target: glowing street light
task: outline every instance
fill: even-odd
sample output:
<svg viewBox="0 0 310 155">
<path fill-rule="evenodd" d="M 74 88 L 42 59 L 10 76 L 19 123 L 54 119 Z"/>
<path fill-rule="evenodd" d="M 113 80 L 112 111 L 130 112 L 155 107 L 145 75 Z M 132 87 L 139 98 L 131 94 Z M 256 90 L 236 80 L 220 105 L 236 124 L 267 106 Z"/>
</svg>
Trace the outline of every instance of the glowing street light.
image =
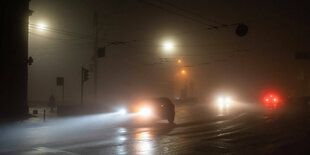
<svg viewBox="0 0 310 155">
<path fill-rule="evenodd" d="M 184 75 L 186 74 L 186 71 L 185 70 L 181 70 L 181 74 Z"/>
<path fill-rule="evenodd" d="M 46 24 L 44 23 L 40 23 L 38 24 L 37 25 L 37 29 L 41 31 L 46 30 Z"/>
<path fill-rule="evenodd" d="M 174 47 L 174 44 L 172 42 L 168 41 L 164 43 L 163 46 L 164 50 L 167 51 L 173 51 Z"/>
<path fill-rule="evenodd" d="M 178 59 L 178 64 L 181 64 L 182 62 L 182 60 L 180 59 Z"/>
</svg>

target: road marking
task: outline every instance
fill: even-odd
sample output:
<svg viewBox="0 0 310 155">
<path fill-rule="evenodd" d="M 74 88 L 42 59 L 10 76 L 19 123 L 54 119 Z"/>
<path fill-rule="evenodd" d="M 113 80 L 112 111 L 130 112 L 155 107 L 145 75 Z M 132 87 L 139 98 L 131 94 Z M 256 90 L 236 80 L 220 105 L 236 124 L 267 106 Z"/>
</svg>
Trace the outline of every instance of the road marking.
<svg viewBox="0 0 310 155">
<path fill-rule="evenodd" d="M 78 154 L 66 151 L 55 149 L 44 147 L 36 147 L 38 148 L 33 148 L 34 150 L 24 153 L 27 154 L 43 154 L 52 153 L 66 155 L 78 155 Z"/>
</svg>

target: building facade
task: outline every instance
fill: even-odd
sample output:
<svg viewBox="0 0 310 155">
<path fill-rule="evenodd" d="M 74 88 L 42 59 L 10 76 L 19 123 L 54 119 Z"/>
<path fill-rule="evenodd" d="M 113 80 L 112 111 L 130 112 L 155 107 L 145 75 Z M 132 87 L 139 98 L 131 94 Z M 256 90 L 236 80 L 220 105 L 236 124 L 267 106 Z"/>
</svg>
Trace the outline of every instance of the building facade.
<svg viewBox="0 0 310 155">
<path fill-rule="evenodd" d="M 1 79 L 0 96 L 1 94 L 0 103 L 1 119 L 8 119 L 23 116 L 28 113 L 27 98 L 27 93 L 28 51 L 28 28 L 29 16 L 33 13 L 29 8 L 29 4 L 30 0 L 3 0 L 0 2 L 1 12 L 0 14 L 1 18 L 2 26 L 0 50 L 1 50 Z"/>
</svg>

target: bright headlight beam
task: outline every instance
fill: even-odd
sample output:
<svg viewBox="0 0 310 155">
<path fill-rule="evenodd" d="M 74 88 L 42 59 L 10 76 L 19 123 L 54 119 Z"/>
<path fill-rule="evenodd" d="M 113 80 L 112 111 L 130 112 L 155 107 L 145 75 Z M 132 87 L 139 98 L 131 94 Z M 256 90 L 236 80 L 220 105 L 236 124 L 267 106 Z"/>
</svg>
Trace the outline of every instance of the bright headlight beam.
<svg viewBox="0 0 310 155">
<path fill-rule="evenodd" d="M 225 101 L 224 100 L 222 97 L 219 97 L 217 100 L 218 103 L 221 104 Z"/>
<path fill-rule="evenodd" d="M 234 102 L 230 97 L 231 96 L 221 96 L 217 98 L 216 102 L 218 107 L 222 109 L 223 108 L 227 108 L 231 106 Z"/>
<path fill-rule="evenodd" d="M 226 103 L 231 103 L 232 100 L 230 99 L 232 98 L 226 97 L 225 100 Z"/>
<path fill-rule="evenodd" d="M 146 116 L 150 116 L 152 113 L 151 109 L 148 107 L 143 107 L 145 108 L 141 108 L 139 112 L 139 115 Z"/>
<path fill-rule="evenodd" d="M 119 114 L 124 115 L 128 112 L 124 109 L 120 109 L 118 112 Z"/>
</svg>

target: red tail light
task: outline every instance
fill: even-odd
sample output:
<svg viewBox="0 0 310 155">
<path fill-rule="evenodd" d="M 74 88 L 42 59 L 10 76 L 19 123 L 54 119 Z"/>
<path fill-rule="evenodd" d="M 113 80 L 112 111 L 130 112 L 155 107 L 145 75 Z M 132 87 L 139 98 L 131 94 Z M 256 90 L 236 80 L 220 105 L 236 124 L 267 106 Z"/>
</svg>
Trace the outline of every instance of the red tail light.
<svg viewBox="0 0 310 155">
<path fill-rule="evenodd" d="M 273 93 L 272 94 L 270 93 L 266 95 L 265 95 L 263 99 L 263 103 L 264 103 L 266 107 L 272 108 L 276 108 L 279 104 L 280 103 L 280 99 L 279 96 Z"/>
</svg>

